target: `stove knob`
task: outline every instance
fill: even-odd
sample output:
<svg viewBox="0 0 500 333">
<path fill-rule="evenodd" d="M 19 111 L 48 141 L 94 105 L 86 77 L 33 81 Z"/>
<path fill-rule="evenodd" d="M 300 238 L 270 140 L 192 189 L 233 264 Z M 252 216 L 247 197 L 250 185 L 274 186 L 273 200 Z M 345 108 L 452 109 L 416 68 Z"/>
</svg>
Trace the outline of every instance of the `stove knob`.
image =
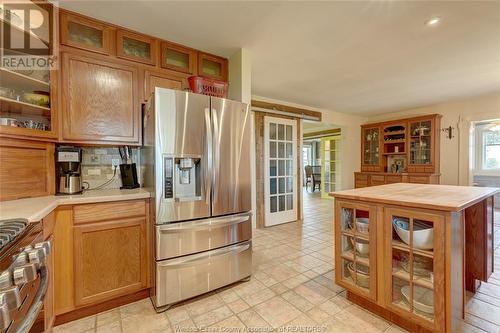
<svg viewBox="0 0 500 333">
<path fill-rule="evenodd" d="M 17 286 L 12 286 L 5 289 L 0 290 L 0 298 L 2 298 L 3 297 L 9 311 L 15 310 L 20 307 L 21 303 L 21 299 L 19 289 Z"/>
<path fill-rule="evenodd" d="M 7 327 L 9 327 L 11 321 L 10 314 L 7 304 L 5 300 L 5 296 L 1 296 L 3 297 L 0 297 L 0 331 L 4 331 Z"/>
<path fill-rule="evenodd" d="M 35 263 L 38 267 L 36 268 L 44 266 L 45 262 L 45 249 L 41 248 L 37 248 L 32 250 L 26 251 L 28 255 L 30 264 L 31 263 Z"/>
<path fill-rule="evenodd" d="M 51 252 L 51 242 L 49 241 L 46 241 L 42 242 L 35 244 L 35 249 L 40 248 L 44 249 L 45 251 L 45 256 L 47 257 Z"/>
<path fill-rule="evenodd" d="M 33 249 L 34 248 L 30 245 L 27 246 L 23 248 L 22 247 L 22 251 L 28 251 Z"/>
<path fill-rule="evenodd" d="M 7 269 L 0 274 L 0 289 L 2 289 L 10 287 L 13 285 L 11 269 Z"/>
<path fill-rule="evenodd" d="M 14 284 L 16 285 L 20 285 L 36 280 L 37 276 L 37 268 L 35 263 L 30 263 L 25 265 L 19 266 L 14 268 L 13 274 Z"/>
</svg>

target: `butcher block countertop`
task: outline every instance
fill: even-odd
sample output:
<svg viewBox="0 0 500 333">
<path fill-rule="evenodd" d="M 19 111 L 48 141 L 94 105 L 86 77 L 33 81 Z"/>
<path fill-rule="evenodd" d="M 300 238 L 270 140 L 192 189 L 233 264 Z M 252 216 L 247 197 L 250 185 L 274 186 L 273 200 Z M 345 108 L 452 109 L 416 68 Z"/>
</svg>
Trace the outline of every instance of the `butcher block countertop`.
<svg viewBox="0 0 500 333">
<path fill-rule="evenodd" d="M 13 200 L 0 202 L 0 220 L 15 219 L 25 219 L 29 222 L 33 222 L 41 220 L 57 207 L 61 205 L 67 205 L 93 203 L 115 201 L 143 199 L 150 197 L 150 192 L 143 189 L 130 189 L 126 190 L 114 189 L 104 189 L 102 190 L 87 191 L 81 194 L 62 196 L 48 196 Z"/>
<path fill-rule="evenodd" d="M 375 203 L 388 204 L 416 208 L 421 208 L 453 212 L 460 211 L 471 206 L 480 201 L 488 197 L 500 192 L 499 188 L 463 186 L 398 183 L 397 183 L 384 185 L 332 192 L 328 195 L 338 198 L 370 202 Z"/>
</svg>

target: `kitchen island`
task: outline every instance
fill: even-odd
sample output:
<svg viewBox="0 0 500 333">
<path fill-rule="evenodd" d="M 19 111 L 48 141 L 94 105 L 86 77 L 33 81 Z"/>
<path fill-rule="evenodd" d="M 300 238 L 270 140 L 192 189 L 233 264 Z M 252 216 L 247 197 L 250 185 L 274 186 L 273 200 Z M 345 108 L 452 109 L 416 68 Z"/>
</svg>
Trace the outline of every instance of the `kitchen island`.
<svg viewBox="0 0 500 333">
<path fill-rule="evenodd" d="M 329 193 L 335 198 L 335 282 L 346 288 L 348 299 L 412 332 L 457 332 L 464 316 L 465 289 L 474 293 L 480 281 L 486 281 L 493 272 L 493 226 L 494 212 L 493 197 L 500 189 L 457 186 L 398 183 Z"/>
</svg>

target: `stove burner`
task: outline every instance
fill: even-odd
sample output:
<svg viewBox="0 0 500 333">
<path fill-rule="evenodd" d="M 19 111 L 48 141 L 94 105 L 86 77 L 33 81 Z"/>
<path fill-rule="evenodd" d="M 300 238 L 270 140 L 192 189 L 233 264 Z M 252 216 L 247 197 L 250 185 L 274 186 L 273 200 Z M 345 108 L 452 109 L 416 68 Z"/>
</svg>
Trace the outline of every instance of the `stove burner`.
<svg viewBox="0 0 500 333">
<path fill-rule="evenodd" d="M 9 220 L 5 221 L 0 221 L 0 249 L 4 247 L 15 239 L 19 235 L 23 233 L 27 226 L 27 222 L 22 220 Z"/>
</svg>

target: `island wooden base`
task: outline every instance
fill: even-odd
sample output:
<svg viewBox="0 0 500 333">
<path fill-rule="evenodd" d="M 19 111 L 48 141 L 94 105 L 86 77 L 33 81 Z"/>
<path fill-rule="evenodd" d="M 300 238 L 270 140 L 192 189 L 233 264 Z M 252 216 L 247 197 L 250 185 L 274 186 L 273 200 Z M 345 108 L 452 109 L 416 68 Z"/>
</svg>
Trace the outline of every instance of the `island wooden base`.
<svg viewBox="0 0 500 333">
<path fill-rule="evenodd" d="M 347 290 L 347 299 L 352 302 L 385 319 L 395 324 L 412 333 L 431 333 L 433 332 L 389 310 L 380 306 L 373 302 L 363 297 L 357 295 Z"/>
</svg>

